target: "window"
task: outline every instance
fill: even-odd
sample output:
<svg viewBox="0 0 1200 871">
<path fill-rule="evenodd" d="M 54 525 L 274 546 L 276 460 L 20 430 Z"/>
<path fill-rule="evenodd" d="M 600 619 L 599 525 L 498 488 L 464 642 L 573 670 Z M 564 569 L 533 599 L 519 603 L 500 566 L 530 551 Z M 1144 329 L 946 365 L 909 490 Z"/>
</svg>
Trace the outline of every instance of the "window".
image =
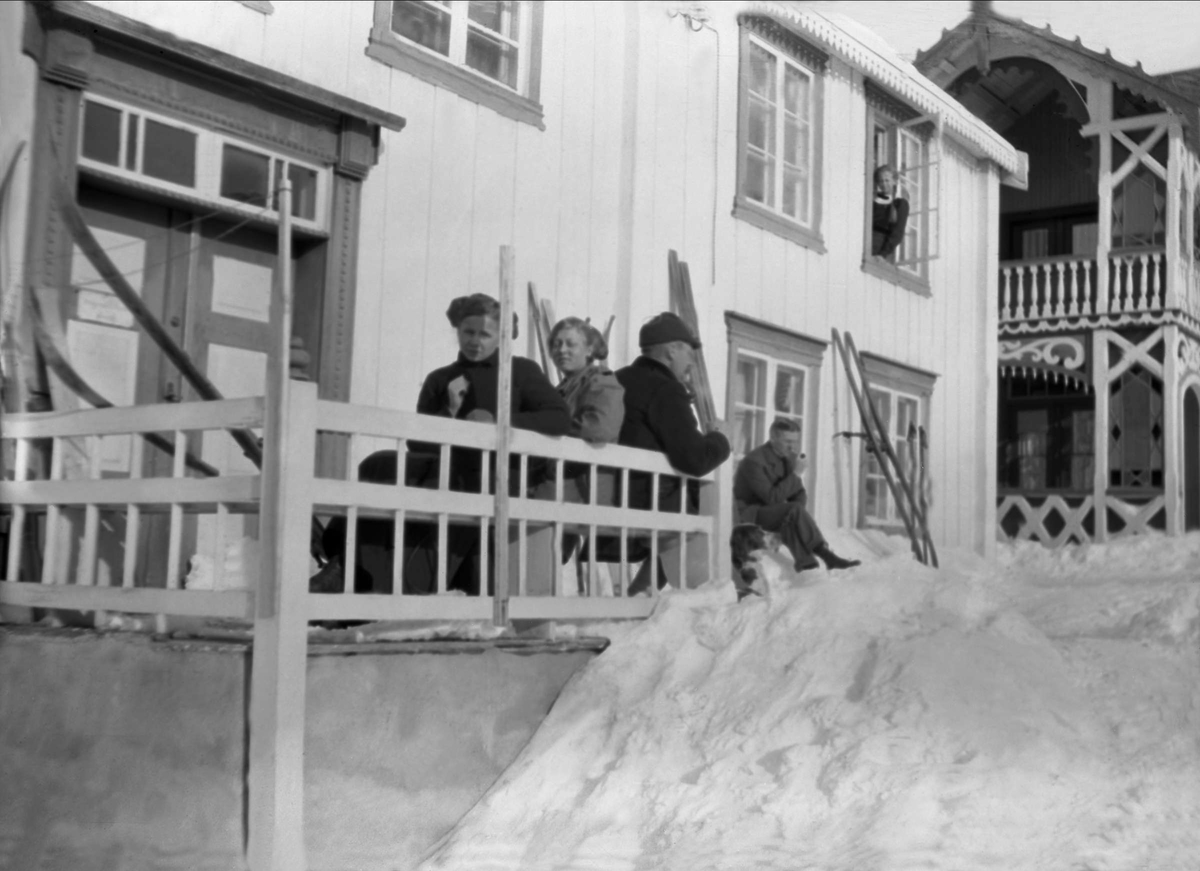
<svg viewBox="0 0 1200 871">
<path fill-rule="evenodd" d="M 771 21 L 751 16 L 743 18 L 740 59 L 738 186 L 733 215 L 803 245 L 824 251 L 819 228 L 821 196 L 821 117 L 822 71 L 827 60 L 825 55 Z"/>
<path fill-rule="evenodd" d="M 729 379 L 727 403 L 733 423 L 733 456 L 735 465 L 750 451 L 766 442 L 771 422 L 779 417 L 795 420 L 801 427 L 801 442 L 810 459 L 806 476 L 806 487 L 812 492 L 813 484 L 808 480 L 814 473 L 815 427 L 810 424 L 819 406 L 817 394 L 819 370 L 826 346 L 824 342 L 727 311 L 726 320 L 730 337 L 730 370 L 734 375 Z"/>
<path fill-rule="evenodd" d="M 529 0 L 502 0 L 493 3 L 480 0 L 376 0 L 375 19 L 367 52 L 368 56 L 449 90 L 513 119 L 543 127 L 539 93 L 542 3 Z"/>
<path fill-rule="evenodd" d="M 918 459 L 920 429 L 924 429 L 928 434 L 931 396 L 936 375 L 910 367 L 864 352 L 862 356 L 864 368 L 871 385 L 871 394 L 901 467 L 915 494 L 920 485 Z M 903 524 L 878 457 L 867 449 L 864 441 L 860 469 L 860 493 L 859 526 L 895 531 L 903 530 Z"/>
<path fill-rule="evenodd" d="M 867 200 L 864 269 L 919 291 L 928 291 L 930 261 L 936 259 L 939 233 L 939 209 L 940 153 L 935 121 L 916 112 L 868 83 L 866 90 L 868 105 L 868 165 L 866 169 Z M 896 182 L 895 197 L 907 202 L 907 218 L 897 246 L 886 255 L 876 255 L 877 245 L 873 234 L 888 224 L 888 218 L 878 214 L 874 199 L 875 191 L 874 176 L 877 169 L 885 165 L 892 168 Z M 895 222 L 895 208 L 886 213 Z"/>
<path fill-rule="evenodd" d="M 734 448 L 735 462 L 751 450 L 765 442 L 770 425 L 777 418 L 782 417 L 796 421 L 800 425 L 802 441 L 805 434 L 805 388 L 808 369 L 740 349 L 737 355 L 736 381 L 734 388 Z"/>
<path fill-rule="evenodd" d="M 296 161 L 246 143 L 235 141 L 217 132 L 184 124 L 143 110 L 89 95 L 84 100 L 79 149 L 79 167 L 90 174 L 144 183 L 188 199 L 218 203 L 231 211 L 275 220 L 274 196 L 285 173 L 292 186 L 292 214 L 298 226 L 321 230 L 326 224 L 325 203 L 330 171 Z"/>
<path fill-rule="evenodd" d="M 1002 380 L 998 443 L 999 457 L 997 468 L 1000 488 L 1027 491 L 1057 490 L 1090 491 L 1093 485 L 1094 453 L 1094 400 L 1084 386 L 1069 380 L 1060 380 L 1042 375 L 1010 375 Z"/>
</svg>

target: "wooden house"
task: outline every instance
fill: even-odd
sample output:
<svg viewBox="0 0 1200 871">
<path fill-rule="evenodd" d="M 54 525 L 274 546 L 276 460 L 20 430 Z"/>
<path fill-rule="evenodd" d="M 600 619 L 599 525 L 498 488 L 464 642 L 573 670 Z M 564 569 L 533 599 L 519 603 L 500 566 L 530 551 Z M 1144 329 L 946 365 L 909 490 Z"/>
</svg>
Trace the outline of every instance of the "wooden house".
<svg viewBox="0 0 1200 871">
<path fill-rule="evenodd" d="M 501 246 L 512 246 L 523 337 L 528 336 L 527 282 L 562 315 L 614 318 L 609 362 L 615 369 L 635 359 L 640 325 L 668 306 L 667 251 L 687 261 L 717 412 L 730 422 L 737 457 L 764 441 L 775 416 L 801 424 L 811 510 L 823 527 L 902 532 L 895 504 L 861 438 L 862 427 L 829 338 L 834 328 L 853 334 L 894 439 L 923 426 L 929 437 L 930 524 L 935 542 L 987 554 L 995 543 L 1001 185 L 1024 183 L 1018 150 L 860 25 L 797 5 L 773 3 L 410 2 L 56 1 L 0 5 L 0 118 L 0 161 L 24 142 L 0 233 L 21 264 L 2 290 L 6 480 L 0 482 L 7 545 L 0 605 L 145 614 L 252 621 L 253 672 L 230 684 L 248 694 L 247 786 L 214 813 L 236 834 L 245 818 L 248 865 L 255 870 L 355 865 L 319 838 L 305 850 L 305 791 L 305 649 L 311 620 L 577 621 L 647 617 L 655 599 L 555 583 L 537 596 L 529 586 L 544 571 L 527 542 L 547 529 L 636 529 L 665 551 L 684 586 L 725 572 L 734 464 L 699 482 L 705 495 L 698 515 L 512 497 L 357 483 L 353 468 L 372 449 L 416 440 L 483 451 L 496 450 L 651 474 L 671 474 L 661 455 L 412 414 L 424 373 L 453 359 L 457 347 L 444 313 L 455 295 L 499 290 Z M 311 594 L 305 584 L 312 515 L 433 517 L 442 543 L 452 523 L 498 528 L 508 510 L 514 581 L 491 596 L 447 596 L 443 559 L 436 594 Z M 911 214 L 894 257 L 871 255 L 872 173 L 883 163 L 896 168 Z M 199 590 L 183 580 L 189 553 L 208 554 L 219 581 L 228 544 L 260 538 L 261 576 Z M 227 399 L 204 403 L 112 290 L 120 284 Z M 436 783 L 412 805 L 443 828 L 491 781 L 477 779 L 457 791 Z M 483 692 L 452 705 L 436 735 L 463 736 L 499 716 Z M 52 358 L 56 349 L 116 410 L 88 410 Z M 342 721 L 322 748 L 340 750 L 361 724 Z M 292 274 L 292 327 L 286 325 L 280 274 Z M 113 267 L 102 269 L 77 243 L 91 236 Z M 284 178 L 293 192 L 285 223 L 273 197 Z M 248 459 L 263 431 L 261 475 Z M 286 378 L 283 349 L 290 342 L 294 382 Z M 457 761 L 474 745 L 438 748 Z M 346 795 L 339 770 L 326 797 Z"/>
<path fill-rule="evenodd" d="M 191 396 L 56 226 L 49 195 L 54 173 L 75 173 L 87 219 L 155 312 L 226 396 L 262 392 L 265 290 L 271 278 L 274 216 L 258 204 L 281 172 L 296 184 L 296 338 L 322 397 L 402 410 L 412 408 L 423 373 L 453 357 L 453 336 L 442 314 L 455 294 L 495 291 L 498 246 L 514 245 L 519 288 L 531 281 L 560 315 L 614 317 L 613 368 L 633 360 L 640 323 L 668 305 L 665 258 L 671 248 L 689 263 L 717 408 L 734 424 L 738 455 L 766 439 L 766 426 L 778 413 L 802 420 L 814 512 L 823 524 L 899 530 L 895 509 L 873 462 L 836 433 L 860 429 L 828 343 L 831 326 L 850 331 L 863 351 L 897 438 L 916 422 L 929 430 L 934 538 L 985 553 L 993 536 L 996 249 L 998 186 L 1020 170 L 1015 150 L 855 23 L 783 4 L 395 3 L 112 2 L 27 5 L 25 85 L 36 90 L 25 280 L 35 287 L 71 287 L 59 300 L 69 346 L 118 404 L 170 401 Z M 906 240 L 891 262 L 869 254 L 870 176 L 878 163 L 896 164 L 912 210 Z M 128 468 L 127 444 L 106 460 L 115 473 Z M 226 467 L 242 458 L 212 448 L 205 457 Z M 29 376 L 17 392 L 39 389 Z"/>
<path fill-rule="evenodd" d="M 992 12 L 989 4 L 977 4 L 973 14 L 918 57 L 917 67 L 1030 158 L 1027 190 L 1003 189 L 1000 204 L 999 346 L 998 523 L 1005 538 L 1032 538 L 1054 545 L 1158 529 L 1173 533 L 1200 528 L 1200 349 L 1197 340 L 1200 179 L 1196 71 L 1153 75 L 1053 33 Z"/>
</svg>

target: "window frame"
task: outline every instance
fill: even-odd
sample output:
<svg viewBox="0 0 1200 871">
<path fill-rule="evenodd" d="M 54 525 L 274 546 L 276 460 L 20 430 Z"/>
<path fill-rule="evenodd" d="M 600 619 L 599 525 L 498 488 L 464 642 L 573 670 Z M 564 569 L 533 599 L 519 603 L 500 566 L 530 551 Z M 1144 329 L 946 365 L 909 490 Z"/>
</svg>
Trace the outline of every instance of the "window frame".
<svg viewBox="0 0 1200 871">
<path fill-rule="evenodd" d="M 279 224 L 278 209 L 254 206 L 220 195 L 223 151 L 225 144 L 269 158 L 269 202 L 274 200 L 275 163 L 280 162 L 285 168 L 294 165 L 316 173 L 316 191 L 314 219 L 292 215 L 293 227 L 323 235 L 328 232 L 332 179 L 332 168 L 296 158 L 278 149 L 274 149 L 187 121 L 88 91 L 83 94 L 80 107 L 81 122 L 78 126 L 76 159 L 78 167 L 89 175 L 168 194 L 171 198 L 192 204 L 198 203 L 272 225 Z M 142 170 L 146 141 L 145 130 L 148 120 L 195 134 L 195 186 L 189 186 L 147 175 Z M 87 103 L 117 110 L 122 114 L 119 126 L 118 163 L 114 165 L 83 155 Z M 131 115 L 139 117 L 135 169 L 126 166 L 128 120 Z"/>
<path fill-rule="evenodd" d="M 829 56 L 771 20 L 756 16 L 743 16 L 739 20 L 738 114 L 736 184 L 732 216 L 819 253 L 827 251 L 821 230 L 823 194 L 824 84 Z M 752 44 L 769 51 L 782 63 L 796 67 L 809 77 L 811 84 L 809 91 L 809 201 L 810 219 L 808 224 L 802 224 L 778 209 L 745 196 L 749 117 L 749 63 Z M 781 163 L 775 172 L 782 174 Z"/>
<path fill-rule="evenodd" d="M 927 437 L 932 433 L 930 429 L 932 398 L 937 375 L 866 351 L 860 353 L 865 371 L 872 390 L 887 392 L 891 397 L 894 406 L 897 397 L 916 400 L 918 425 L 924 427 Z M 902 534 L 906 532 L 903 522 L 895 511 L 894 501 L 890 491 L 884 483 L 885 502 L 891 509 L 890 516 L 882 521 L 867 516 L 867 489 L 869 456 L 865 439 L 860 449 L 857 524 L 857 528 L 878 530 L 890 534 Z M 895 433 L 888 432 L 895 449 L 896 445 Z M 889 419 L 889 425 L 895 421 L 894 413 Z"/>
<path fill-rule="evenodd" d="M 803 410 L 799 417 L 802 422 L 802 450 L 809 459 L 803 479 L 810 498 L 810 511 L 820 469 L 817 459 L 817 417 L 820 407 L 821 368 L 828 342 L 778 327 L 733 311 L 725 311 L 729 348 L 726 405 L 732 426 L 740 401 L 736 393 L 738 360 L 743 356 L 768 362 L 768 373 L 777 373 L 779 365 L 803 371 L 805 375 Z M 747 446 L 747 452 L 766 442 L 772 417 L 763 420 L 762 442 Z M 734 469 L 746 453 L 736 454 L 737 432 L 731 439 L 734 444 Z M 770 381 L 766 393 L 768 407 L 763 414 L 769 416 L 772 390 Z"/>
<path fill-rule="evenodd" d="M 517 0 L 524 32 L 528 34 L 527 40 L 519 40 L 519 60 L 518 87 L 514 89 L 487 75 L 467 66 L 465 60 L 456 60 L 408 39 L 392 30 L 393 0 L 375 0 L 373 24 L 365 53 L 368 57 L 434 85 L 451 90 L 463 98 L 488 108 L 507 118 L 545 130 L 540 93 L 544 0 Z M 469 30 L 466 0 L 449 0 L 448 11 L 452 17 L 452 33 Z M 452 35 L 451 52 L 464 47 L 465 39 L 455 40 Z"/>
<path fill-rule="evenodd" d="M 865 144 L 863 255 L 862 271 L 924 296 L 931 296 L 931 263 L 939 257 L 941 202 L 941 164 L 944 158 L 939 118 L 922 115 L 867 80 L 864 89 L 867 101 Z M 893 166 L 903 188 L 905 174 L 898 156 L 903 138 L 918 142 L 922 150 L 916 183 L 923 193 L 921 208 L 914 208 L 910 197 L 910 226 L 915 217 L 919 222 L 916 231 L 923 244 L 921 254 L 906 261 L 917 265 L 917 269 L 907 268 L 905 263 L 872 254 L 873 201 L 877 127 L 884 127 L 892 157 L 885 161 Z"/>
</svg>

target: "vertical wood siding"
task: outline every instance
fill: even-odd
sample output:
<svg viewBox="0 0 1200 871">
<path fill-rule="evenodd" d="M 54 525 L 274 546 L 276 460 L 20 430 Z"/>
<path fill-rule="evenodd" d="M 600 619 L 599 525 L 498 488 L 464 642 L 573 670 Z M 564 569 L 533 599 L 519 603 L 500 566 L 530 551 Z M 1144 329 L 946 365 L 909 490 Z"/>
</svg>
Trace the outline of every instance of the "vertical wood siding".
<svg viewBox="0 0 1200 871">
<path fill-rule="evenodd" d="M 957 147 L 943 149 L 940 258 L 931 263 L 931 296 L 919 295 L 861 271 L 867 189 L 866 112 L 862 75 L 833 58 L 824 77 L 822 230 L 827 252 L 818 254 L 732 217 L 737 157 L 738 29 L 732 10 L 714 6 L 713 30 L 692 31 L 660 4 L 546 3 L 540 88 L 545 131 L 509 119 L 365 56 L 372 3 L 310 4 L 284 1 L 267 17 L 231 3 L 172 4 L 104 2 L 99 5 L 406 117 L 404 131 L 384 134 L 384 156 L 364 185 L 352 400 L 392 408 L 413 408 L 423 373 L 452 360 L 456 345 L 443 313 L 451 297 L 470 292 L 496 293 L 498 247 L 513 243 L 523 335 L 517 348 L 532 352 L 523 285 L 532 280 L 561 316 L 616 317 L 610 362 L 615 368 L 633 359 L 639 324 L 668 305 L 665 254 L 674 247 L 689 264 L 718 411 L 724 410 L 727 379 L 724 311 L 729 309 L 825 340 L 833 326 L 853 333 L 860 348 L 938 374 L 931 410 L 932 524 L 937 541 L 982 549 L 991 536 L 985 505 L 993 498 L 994 433 L 996 175 Z M 833 463 L 833 353 L 820 369 L 815 500 L 820 521 L 833 525 L 837 512 Z M 844 426 L 850 396 L 838 397 Z"/>
</svg>

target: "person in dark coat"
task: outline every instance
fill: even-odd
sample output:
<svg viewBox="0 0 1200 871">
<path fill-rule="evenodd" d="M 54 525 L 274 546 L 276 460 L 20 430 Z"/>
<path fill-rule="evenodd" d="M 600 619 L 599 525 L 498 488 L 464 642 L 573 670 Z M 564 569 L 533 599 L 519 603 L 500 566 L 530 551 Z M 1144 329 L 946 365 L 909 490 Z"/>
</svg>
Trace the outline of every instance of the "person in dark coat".
<svg viewBox="0 0 1200 871">
<path fill-rule="evenodd" d="M 819 567 L 818 558 L 831 570 L 848 568 L 861 564 L 856 560 L 843 559 L 830 549 L 819 528 L 806 509 L 807 495 L 802 479 L 804 456 L 800 453 L 801 431 L 796 421 L 778 417 L 771 426 L 768 442 L 751 451 L 739 463 L 734 482 L 734 495 L 739 523 L 753 523 L 769 531 L 778 533 L 792 555 L 796 572 Z"/>
<path fill-rule="evenodd" d="M 642 354 L 632 364 L 617 371 L 617 379 L 624 388 L 625 414 L 618 440 L 618 444 L 662 452 L 673 468 L 686 475 L 696 477 L 707 475 L 728 459 L 731 450 L 727 436 L 719 429 L 701 432 L 692 408 L 690 393 L 685 385 L 694 362 L 694 353 L 702 344 L 678 316 L 664 311 L 643 325 L 638 336 Z M 651 475 L 630 473 L 629 507 L 650 508 Z M 662 479 L 659 488 L 659 510 L 680 510 L 680 480 Z M 630 588 L 631 595 L 648 586 L 649 560 L 640 569 Z M 659 586 L 663 585 L 663 571 L 659 565 Z"/>
<path fill-rule="evenodd" d="M 875 192 L 872 207 L 872 254 L 890 260 L 903 240 L 909 214 L 909 204 L 907 200 L 898 196 L 896 192 L 897 184 L 896 174 L 890 165 L 884 164 L 876 169 L 873 176 Z"/>
<path fill-rule="evenodd" d="M 499 302 L 484 293 L 455 298 L 446 314 L 457 335 L 460 351 L 456 362 L 428 373 L 417 400 L 418 413 L 488 423 L 496 421 L 498 389 Z M 516 356 L 512 360 L 512 426 L 556 436 L 567 435 L 572 423 L 567 405 L 534 361 Z M 359 521 L 356 591 L 391 592 L 393 523 L 385 520 L 366 519 Z M 436 524 L 410 520 L 405 527 L 406 556 L 404 593 L 436 593 Z M 478 557 L 480 552 L 479 529 L 453 525 L 449 534 L 447 570 L 449 588 L 477 593 L 481 574 Z M 409 441 L 404 480 L 410 486 L 437 488 L 440 466 L 438 445 Z M 482 489 L 482 452 L 464 448 L 450 449 L 450 490 L 480 493 Z M 393 449 L 370 454 L 359 466 L 359 480 L 387 484 L 397 483 L 399 455 Z M 345 548 L 345 520 L 335 517 L 326 531 L 322 542 L 334 573 L 340 568 Z M 519 487 L 519 459 L 514 457 L 514 486 Z M 530 463 L 531 476 L 536 475 L 536 463 Z M 341 589 L 336 581 L 327 585 Z M 313 588 L 322 584 L 314 578 Z"/>
</svg>

